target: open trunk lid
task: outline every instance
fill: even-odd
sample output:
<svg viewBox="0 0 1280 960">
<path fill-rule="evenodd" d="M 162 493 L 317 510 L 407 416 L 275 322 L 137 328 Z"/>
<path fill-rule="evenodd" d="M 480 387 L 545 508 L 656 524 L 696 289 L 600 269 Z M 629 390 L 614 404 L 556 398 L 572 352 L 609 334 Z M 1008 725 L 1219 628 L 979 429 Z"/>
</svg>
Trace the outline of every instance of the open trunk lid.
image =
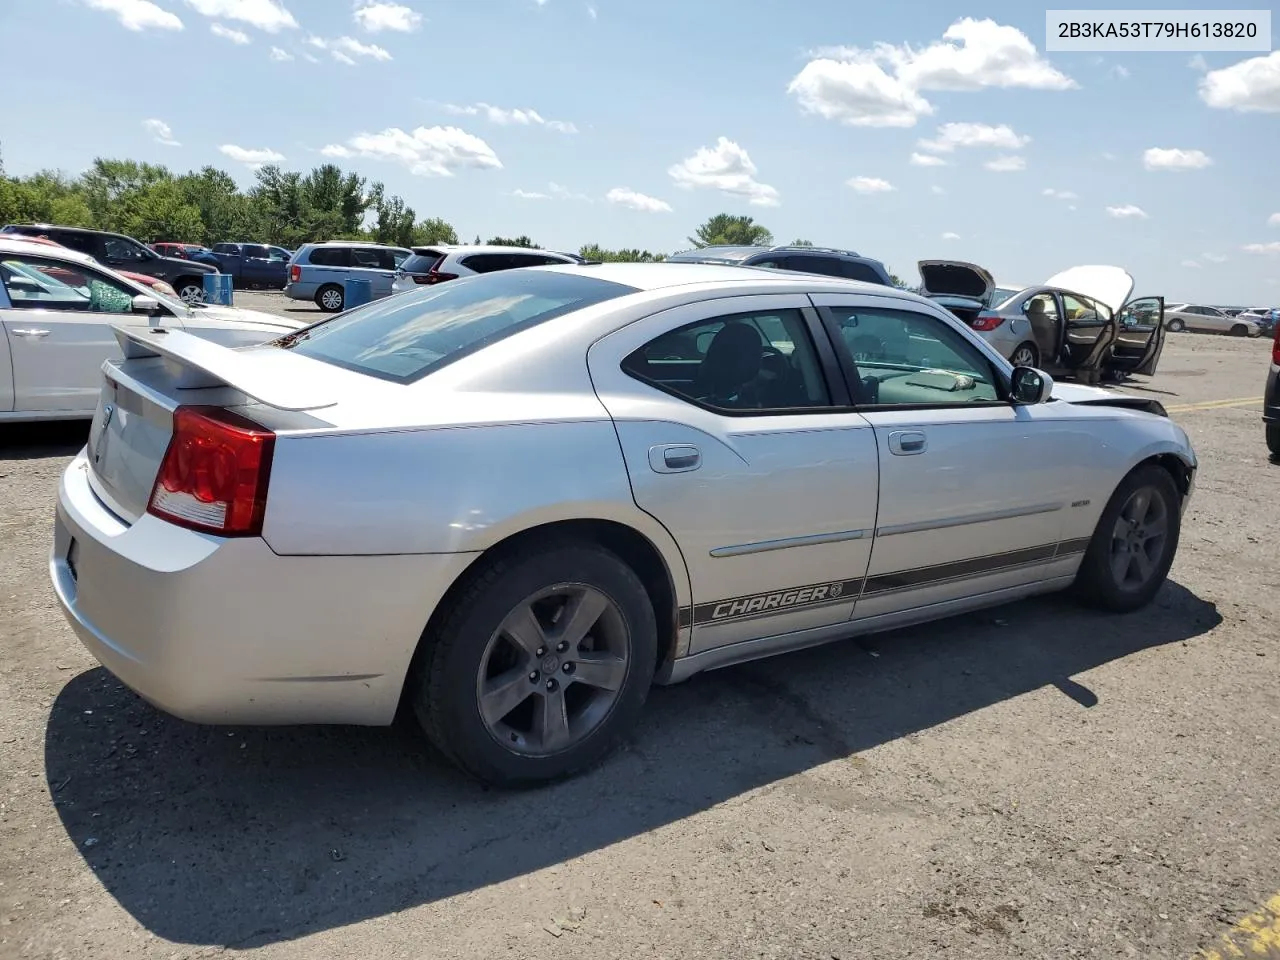
<svg viewBox="0 0 1280 960">
<path fill-rule="evenodd" d="M 298 427 L 330 425 L 310 413 L 336 406 L 343 379 L 356 375 L 275 347 L 261 346 L 232 349 L 182 331 L 162 328 L 113 328 L 124 356 L 122 360 L 103 363 L 103 384 L 86 446 L 90 484 L 103 503 L 124 520 L 134 523 L 145 511 L 173 430 L 173 413 L 180 404 L 204 404 L 225 408 L 254 405 L 272 415 L 265 418 L 250 413 L 252 419 L 268 419 L 264 426 L 274 429 L 291 422 Z"/>
<path fill-rule="evenodd" d="M 964 298 L 985 307 L 996 284 L 991 274 L 983 268 L 971 263 L 949 260 L 924 260 L 917 263 L 922 282 L 920 293 L 928 297 Z"/>
</svg>

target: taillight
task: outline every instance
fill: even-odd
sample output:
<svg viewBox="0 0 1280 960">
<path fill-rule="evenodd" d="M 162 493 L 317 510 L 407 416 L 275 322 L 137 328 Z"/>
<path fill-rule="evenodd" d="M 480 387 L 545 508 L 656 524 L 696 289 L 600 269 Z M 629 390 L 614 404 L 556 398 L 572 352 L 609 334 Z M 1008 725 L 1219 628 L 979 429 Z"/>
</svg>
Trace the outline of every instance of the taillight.
<svg viewBox="0 0 1280 960">
<path fill-rule="evenodd" d="M 971 321 L 971 328 L 977 331 L 984 332 L 988 332 L 996 329 L 1003 321 L 1003 317 L 999 314 L 987 312 L 983 312 Z"/>
<path fill-rule="evenodd" d="M 275 433 L 243 417 L 217 407 L 179 406 L 173 414 L 173 431 L 153 487 L 147 511 L 160 518 L 191 529 L 227 537 L 254 536 L 261 534 L 275 438 Z"/>
<path fill-rule="evenodd" d="M 1275 328 L 1271 360 L 1271 364 L 1280 365 L 1280 321 L 1278 321 Z"/>
<path fill-rule="evenodd" d="M 290 266 L 289 270 L 290 282 L 295 283 L 300 282 L 301 274 L 301 266 L 296 264 Z"/>
<path fill-rule="evenodd" d="M 449 273 L 443 273 L 432 270 L 423 278 L 414 277 L 417 282 L 431 284 L 452 280 L 457 278 L 458 275 Z"/>
</svg>

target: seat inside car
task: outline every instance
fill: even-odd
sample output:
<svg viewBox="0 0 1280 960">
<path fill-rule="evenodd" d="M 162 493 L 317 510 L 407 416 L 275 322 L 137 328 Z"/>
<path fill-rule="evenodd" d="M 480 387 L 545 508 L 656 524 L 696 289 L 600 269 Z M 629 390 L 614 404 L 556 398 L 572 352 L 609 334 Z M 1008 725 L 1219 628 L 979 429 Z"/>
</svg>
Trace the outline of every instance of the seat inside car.
<svg viewBox="0 0 1280 960">
<path fill-rule="evenodd" d="M 724 325 L 714 336 L 699 369 L 695 385 L 695 394 L 718 405 L 738 407 L 748 407 L 756 405 L 754 385 L 761 369 L 763 346 L 761 336 L 755 328 L 745 323 L 734 321 Z"/>
</svg>

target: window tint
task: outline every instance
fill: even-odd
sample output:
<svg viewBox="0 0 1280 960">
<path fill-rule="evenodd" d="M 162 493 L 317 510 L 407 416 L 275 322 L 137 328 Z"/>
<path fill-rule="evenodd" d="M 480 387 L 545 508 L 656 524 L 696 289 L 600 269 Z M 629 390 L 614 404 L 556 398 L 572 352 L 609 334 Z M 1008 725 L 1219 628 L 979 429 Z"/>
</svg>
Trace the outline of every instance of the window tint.
<svg viewBox="0 0 1280 960">
<path fill-rule="evenodd" d="M 395 269 L 395 261 L 390 250 L 385 248 L 374 248 L 352 247 L 351 252 L 351 266 L 360 268 L 390 270 Z"/>
<path fill-rule="evenodd" d="M 462 265 L 478 273 L 486 273 L 508 269 L 510 265 L 508 254 L 474 254 L 464 258 L 460 261 Z"/>
<path fill-rule="evenodd" d="M 856 370 L 858 403 L 866 405 L 925 404 L 965 404 L 977 401 L 998 402 L 1001 398 L 993 369 L 981 352 L 942 320 L 916 311 L 863 307 L 834 307 L 826 309 L 839 339 L 847 349 Z"/>
<path fill-rule="evenodd" d="M 144 259 L 143 251 L 139 245 L 125 238 L 119 237 L 106 237 L 104 241 L 104 255 L 107 261 L 114 263 L 137 262 Z"/>
<path fill-rule="evenodd" d="M 489 276 L 473 276 L 368 304 L 275 341 L 275 345 L 348 369 L 400 383 L 412 382 L 447 364 L 519 332 L 579 309 L 635 292 L 633 287 L 586 277 L 528 271 L 502 271 Z"/>
<path fill-rule="evenodd" d="M 238 251 L 236 245 L 228 243 L 220 243 L 214 245 L 212 249 L 214 253 L 234 254 Z"/>
<path fill-rule="evenodd" d="M 793 255 L 788 258 L 788 269 L 799 271 L 831 276 L 842 276 L 841 263 L 838 259 L 808 255 Z"/>
<path fill-rule="evenodd" d="M 0 281 L 4 284 L 13 309 L 35 309 L 119 314 L 131 312 L 134 292 L 99 274 L 78 265 L 26 256 L 8 255 L 0 259 Z"/>
<path fill-rule="evenodd" d="M 241 253 L 243 257 L 250 258 L 265 259 L 269 258 L 270 253 L 267 247 L 263 245 L 246 244 L 241 247 Z"/>
<path fill-rule="evenodd" d="M 878 272 L 868 265 L 854 260 L 839 260 L 840 274 L 846 278 L 884 285 L 884 279 Z"/>
<path fill-rule="evenodd" d="M 428 253 L 414 253 L 404 260 L 400 267 L 405 273 L 422 274 L 427 273 L 444 259 L 444 254 L 436 252 Z"/>
<path fill-rule="evenodd" d="M 49 231 L 49 238 L 72 250 L 96 256 L 97 244 L 97 239 L 94 235 L 74 232 Z"/>
<path fill-rule="evenodd" d="M 320 266 L 347 266 L 350 262 L 350 248 L 344 247 L 315 247 L 309 253 L 309 264 Z"/>
<path fill-rule="evenodd" d="M 831 402 L 812 341 L 800 310 L 789 309 L 764 313 L 740 313 L 686 325 L 659 337 L 629 355 L 621 366 L 626 373 L 659 389 L 712 409 L 735 412 L 829 407 Z"/>
</svg>

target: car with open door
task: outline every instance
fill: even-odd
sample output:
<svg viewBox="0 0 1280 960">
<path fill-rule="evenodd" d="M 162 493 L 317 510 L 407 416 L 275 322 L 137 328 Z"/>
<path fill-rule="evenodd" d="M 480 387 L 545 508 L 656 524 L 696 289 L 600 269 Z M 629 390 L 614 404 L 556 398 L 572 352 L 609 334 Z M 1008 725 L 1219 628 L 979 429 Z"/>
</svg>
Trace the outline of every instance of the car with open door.
<svg viewBox="0 0 1280 960">
<path fill-rule="evenodd" d="M 1022 289 L 998 303 L 981 305 L 994 294 L 994 281 L 984 268 L 958 261 L 921 261 L 922 292 L 949 309 L 1016 365 L 1037 366 L 1071 375 L 1083 382 L 1092 383 L 1133 373 L 1153 374 L 1163 346 L 1164 325 L 1151 326 L 1144 318 L 1161 314 L 1164 299 L 1152 296 L 1129 300 L 1134 278 L 1120 267 L 1097 265 L 1076 266 L 1051 277 L 1045 283 Z"/>
<path fill-rule="evenodd" d="M 1081 601 L 1112 612 L 1138 611 L 1154 600 L 1173 561 L 1198 462 L 1185 432 L 1154 400 L 1058 382 L 1037 368 L 1015 367 L 937 302 L 898 289 L 794 271 L 728 265 L 615 263 L 529 267 L 462 277 L 366 304 L 260 346 L 229 350 L 174 329 L 119 327 L 122 357 L 103 365 L 99 406 L 85 447 L 61 476 L 49 572 L 61 609 L 83 643 L 114 675 L 159 708 L 198 723 L 389 725 L 404 706 L 445 756 L 485 782 L 510 785 L 558 780 L 595 762 L 640 722 L 649 686 L 763 657 L 1072 587 Z"/>
</svg>

